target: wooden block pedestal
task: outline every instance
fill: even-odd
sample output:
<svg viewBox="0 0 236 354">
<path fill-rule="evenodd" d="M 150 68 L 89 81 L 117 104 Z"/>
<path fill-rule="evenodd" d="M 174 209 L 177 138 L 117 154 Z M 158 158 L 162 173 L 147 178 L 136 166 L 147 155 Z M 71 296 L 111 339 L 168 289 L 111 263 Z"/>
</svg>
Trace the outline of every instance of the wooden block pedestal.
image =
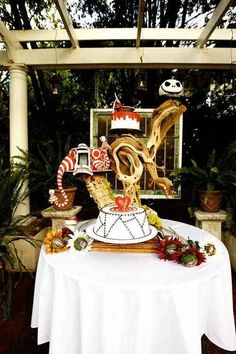
<svg viewBox="0 0 236 354">
<path fill-rule="evenodd" d="M 91 250 L 94 252 L 115 252 L 136 253 L 157 253 L 158 239 L 157 235 L 152 239 L 144 242 L 132 244 L 115 244 L 102 242 L 94 240 L 93 245 L 92 243 Z"/>
</svg>

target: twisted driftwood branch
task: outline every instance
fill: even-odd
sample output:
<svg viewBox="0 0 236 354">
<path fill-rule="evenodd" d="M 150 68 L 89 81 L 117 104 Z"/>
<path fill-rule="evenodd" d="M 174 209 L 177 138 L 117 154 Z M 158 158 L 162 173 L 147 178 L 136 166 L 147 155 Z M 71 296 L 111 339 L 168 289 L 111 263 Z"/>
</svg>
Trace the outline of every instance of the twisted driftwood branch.
<svg viewBox="0 0 236 354">
<path fill-rule="evenodd" d="M 167 196 L 174 194 L 172 183 L 167 177 L 159 177 L 157 171 L 157 166 L 154 161 L 153 161 L 157 151 L 164 139 L 168 131 L 186 110 L 185 106 L 171 100 L 168 100 L 161 105 L 153 112 L 153 116 L 151 132 L 147 145 L 131 135 L 125 135 L 115 140 L 111 145 L 109 152 L 112 164 L 111 163 L 112 168 L 123 185 L 125 195 L 130 195 L 136 204 L 140 204 L 140 199 L 138 189 L 139 182 L 143 172 L 143 164 L 145 164 L 150 174 L 152 179 L 160 189 L 164 190 Z"/>
</svg>

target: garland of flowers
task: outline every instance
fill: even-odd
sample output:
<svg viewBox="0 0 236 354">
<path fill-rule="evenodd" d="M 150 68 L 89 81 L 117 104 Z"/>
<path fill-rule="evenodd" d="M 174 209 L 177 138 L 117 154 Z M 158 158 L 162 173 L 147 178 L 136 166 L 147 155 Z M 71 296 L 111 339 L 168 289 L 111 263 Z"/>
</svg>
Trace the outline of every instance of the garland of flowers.
<svg viewBox="0 0 236 354">
<path fill-rule="evenodd" d="M 206 256 L 204 252 L 202 252 L 200 247 L 197 241 L 187 240 L 186 243 L 182 242 L 178 237 L 168 236 L 165 235 L 164 238 L 158 236 L 158 242 L 157 253 L 160 259 L 172 261 L 183 265 L 188 267 L 197 266 L 206 261 Z"/>
<path fill-rule="evenodd" d="M 69 249 L 78 251 L 89 250 L 92 243 L 93 239 L 89 237 L 82 231 L 78 231 L 72 232 L 68 227 L 63 227 L 62 229 L 56 230 L 52 230 L 47 233 L 43 241 L 44 246 L 46 254 L 51 254 L 63 252 L 68 251 Z"/>
<path fill-rule="evenodd" d="M 206 262 L 206 256 L 213 256 L 216 252 L 216 248 L 214 244 L 209 244 L 205 245 L 203 249 L 200 246 L 198 241 L 187 240 L 180 236 L 170 227 L 167 231 L 173 235 L 164 235 L 165 229 L 162 224 L 162 221 L 159 217 L 157 213 L 146 205 L 141 205 L 145 209 L 149 224 L 157 228 L 158 231 L 157 236 L 157 253 L 160 259 L 167 260 L 184 265 L 184 266 L 189 267 L 198 266 L 204 262 Z"/>
<path fill-rule="evenodd" d="M 68 228 L 64 227 L 61 229 L 48 231 L 45 237 L 44 238 L 43 243 L 45 247 L 45 251 L 48 255 L 48 253 L 54 254 L 52 253 L 57 253 L 67 251 L 69 248 L 67 244 L 68 241 L 71 237 L 72 231 Z"/>
</svg>

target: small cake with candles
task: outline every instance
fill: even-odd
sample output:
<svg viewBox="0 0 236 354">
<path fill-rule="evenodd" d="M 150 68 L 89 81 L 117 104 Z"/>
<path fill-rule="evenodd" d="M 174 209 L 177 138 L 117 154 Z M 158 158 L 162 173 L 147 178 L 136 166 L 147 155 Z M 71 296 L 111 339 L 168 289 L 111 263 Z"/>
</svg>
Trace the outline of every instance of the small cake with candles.
<svg viewBox="0 0 236 354">
<path fill-rule="evenodd" d="M 86 233 L 91 237 L 96 240 L 104 242 L 122 244 L 137 243 L 146 241 L 152 239 L 157 233 L 157 229 L 150 225 L 149 225 L 145 211 L 142 207 L 131 206 L 131 200 L 129 196 L 121 197 L 123 196 L 117 196 L 114 201 L 114 206 L 106 206 L 100 209 L 98 217 L 95 223 L 86 229 Z"/>
</svg>

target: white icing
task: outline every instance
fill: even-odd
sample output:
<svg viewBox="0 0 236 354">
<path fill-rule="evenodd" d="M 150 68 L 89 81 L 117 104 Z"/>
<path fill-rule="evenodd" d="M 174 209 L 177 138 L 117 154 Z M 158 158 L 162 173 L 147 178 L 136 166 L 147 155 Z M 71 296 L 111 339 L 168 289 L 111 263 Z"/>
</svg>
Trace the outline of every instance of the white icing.
<svg viewBox="0 0 236 354">
<path fill-rule="evenodd" d="M 100 211 L 96 222 L 93 228 L 93 233 L 101 238 L 108 239 L 112 241 L 133 240 L 137 240 L 150 235 L 152 231 L 148 223 L 148 222 L 144 208 L 136 208 L 132 211 L 126 212 L 120 212 L 112 211 L 110 207 L 103 207 Z"/>
<path fill-rule="evenodd" d="M 140 122 L 135 119 L 132 119 L 127 116 L 126 117 L 125 119 L 121 118 L 117 119 L 112 119 L 111 124 L 111 129 L 132 129 L 139 130 L 140 128 Z"/>
</svg>

